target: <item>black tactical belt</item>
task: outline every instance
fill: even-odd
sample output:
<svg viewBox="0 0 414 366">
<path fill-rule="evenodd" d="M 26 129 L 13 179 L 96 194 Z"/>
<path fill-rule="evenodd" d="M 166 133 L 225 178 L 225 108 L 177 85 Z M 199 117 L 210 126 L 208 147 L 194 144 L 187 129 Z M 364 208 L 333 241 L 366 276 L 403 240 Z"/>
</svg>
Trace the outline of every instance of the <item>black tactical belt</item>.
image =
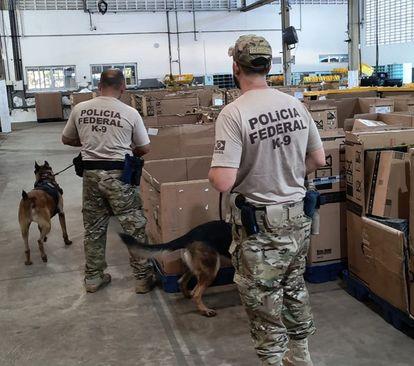
<svg viewBox="0 0 414 366">
<path fill-rule="evenodd" d="M 83 162 L 83 166 L 84 170 L 107 170 L 105 171 L 114 170 L 123 170 L 124 168 L 124 162 L 122 161 L 108 161 L 98 160 L 92 161 L 84 160 Z"/>
</svg>

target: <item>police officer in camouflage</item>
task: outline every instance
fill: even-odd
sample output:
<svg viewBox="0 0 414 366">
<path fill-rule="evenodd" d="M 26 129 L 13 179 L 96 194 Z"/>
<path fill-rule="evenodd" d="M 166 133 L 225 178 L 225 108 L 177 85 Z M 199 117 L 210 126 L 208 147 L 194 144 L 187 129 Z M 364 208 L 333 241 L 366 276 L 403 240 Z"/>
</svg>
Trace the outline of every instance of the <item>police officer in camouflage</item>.
<svg viewBox="0 0 414 366">
<path fill-rule="evenodd" d="M 265 81 L 271 67 L 272 53 L 270 45 L 263 37 L 250 35 L 240 37 L 228 53 L 233 59 L 233 73 L 236 84 L 241 89 L 242 95 L 222 110 L 216 122 L 216 143 L 209 178 L 213 186 L 220 192 L 230 191 L 230 219 L 233 224 L 233 241 L 230 250 L 236 271 L 234 278 L 249 319 L 251 333 L 257 354 L 263 365 L 280 365 L 311 366 L 312 362 L 309 354 L 307 337 L 315 332 L 308 294 L 303 277 L 310 238 L 311 219 L 304 214 L 303 200 L 306 193 L 304 182 L 306 175 L 325 164 L 325 155 L 317 129 L 309 113 L 299 100 L 269 87 Z"/>
<path fill-rule="evenodd" d="M 75 106 L 66 125 L 62 135 L 62 142 L 67 145 L 74 146 L 80 146 L 83 163 L 83 216 L 85 233 L 84 238 L 84 247 L 86 260 L 85 273 L 85 287 L 87 292 L 94 292 L 106 285 L 112 280 L 110 274 L 104 272 L 107 266 L 105 258 L 107 227 L 111 216 L 115 216 L 125 232 L 133 236 L 141 242 L 147 242 L 145 231 L 146 219 L 142 210 L 142 205 L 138 187 L 123 183 L 120 179 L 124 166 L 125 155 L 131 153 L 139 158 L 149 152 L 149 139 L 141 117 L 137 111 L 118 100 L 126 90 L 124 75 L 119 69 L 109 69 L 102 73 L 99 85 L 100 96 L 91 100 L 80 103 Z M 153 270 L 151 264 L 146 259 L 136 258 L 130 252 L 130 261 L 136 280 L 136 293 L 145 293 L 151 290 L 153 283 Z"/>
</svg>

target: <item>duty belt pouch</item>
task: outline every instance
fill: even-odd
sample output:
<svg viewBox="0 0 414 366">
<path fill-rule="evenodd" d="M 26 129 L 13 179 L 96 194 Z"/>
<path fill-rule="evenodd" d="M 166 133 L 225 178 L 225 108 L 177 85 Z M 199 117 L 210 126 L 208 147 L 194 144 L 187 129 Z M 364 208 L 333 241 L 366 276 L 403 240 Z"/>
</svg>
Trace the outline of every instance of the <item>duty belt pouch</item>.
<svg viewBox="0 0 414 366">
<path fill-rule="evenodd" d="M 78 154 L 73 160 L 73 162 L 75 170 L 76 175 L 80 177 L 83 177 L 83 173 L 84 169 L 83 161 L 81 153 Z"/>
<path fill-rule="evenodd" d="M 133 185 L 139 187 L 142 174 L 142 170 L 144 165 L 144 159 L 136 157 L 126 154 L 125 157 L 123 173 L 122 172 L 121 180 L 123 183 Z"/>
<path fill-rule="evenodd" d="M 231 218 L 233 223 L 237 225 L 242 226 L 241 215 L 241 210 L 236 206 L 235 201 L 238 195 L 238 193 L 231 193 L 230 196 L 229 201 L 231 212 Z"/>
<path fill-rule="evenodd" d="M 269 205 L 271 206 L 266 206 L 266 213 L 265 217 L 266 225 L 271 229 L 277 228 L 280 227 L 284 218 L 284 209 L 282 205 Z"/>
</svg>

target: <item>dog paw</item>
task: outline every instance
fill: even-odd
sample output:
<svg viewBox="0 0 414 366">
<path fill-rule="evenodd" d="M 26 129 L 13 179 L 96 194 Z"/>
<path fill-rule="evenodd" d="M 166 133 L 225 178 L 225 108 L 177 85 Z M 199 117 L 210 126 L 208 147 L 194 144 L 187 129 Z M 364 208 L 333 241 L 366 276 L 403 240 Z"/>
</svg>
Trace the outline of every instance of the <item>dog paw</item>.
<svg viewBox="0 0 414 366">
<path fill-rule="evenodd" d="M 41 257 L 43 262 L 45 262 L 45 264 L 48 260 L 48 259 L 47 255 L 45 255 Z"/>
<path fill-rule="evenodd" d="M 47 242 L 47 239 L 49 238 L 45 237 L 44 240 L 44 242 Z"/>
<path fill-rule="evenodd" d="M 208 317 L 213 317 L 217 315 L 216 311 L 212 309 L 206 309 L 201 312 L 202 315 Z"/>
<path fill-rule="evenodd" d="M 68 239 L 66 240 L 65 241 L 65 245 L 68 246 L 72 244 L 72 241 Z"/>
<path fill-rule="evenodd" d="M 27 266 L 32 265 L 32 261 L 31 260 L 27 261 L 26 259 L 25 264 Z"/>
</svg>

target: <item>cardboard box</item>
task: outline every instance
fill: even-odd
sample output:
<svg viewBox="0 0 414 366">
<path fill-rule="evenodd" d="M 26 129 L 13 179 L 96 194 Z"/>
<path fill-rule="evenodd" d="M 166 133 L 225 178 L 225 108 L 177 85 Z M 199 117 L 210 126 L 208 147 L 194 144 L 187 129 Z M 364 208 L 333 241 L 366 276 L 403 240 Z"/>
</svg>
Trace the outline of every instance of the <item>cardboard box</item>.
<svg viewBox="0 0 414 366">
<path fill-rule="evenodd" d="M 365 211 L 366 188 L 365 169 L 365 153 L 367 150 L 380 149 L 391 149 L 397 147 L 405 147 L 414 144 L 414 129 L 399 130 L 379 131 L 346 132 L 346 145 L 345 162 L 347 199 L 354 205 L 354 209 L 358 211 L 360 215 Z"/>
<path fill-rule="evenodd" d="M 163 252 L 156 256 L 155 258 L 158 263 L 164 274 L 170 275 L 181 274 L 185 272 L 186 268 L 184 263 L 182 259 L 183 250 L 177 250 L 172 252 Z"/>
<path fill-rule="evenodd" d="M 312 182 L 321 193 L 344 191 L 346 187 L 345 180 L 345 135 L 343 130 L 333 130 L 329 131 L 321 131 L 321 137 L 325 151 L 326 159 L 326 165 L 323 167 L 308 175 L 308 181 Z"/>
<path fill-rule="evenodd" d="M 350 206 L 347 206 L 347 238 L 348 260 L 348 267 L 350 272 L 355 275 L 369 286 L 371 280 L 372 280 L 374 269 L 372 258 L 372 249 L 366 239 L 364 239 L 362 229 L 362 217 L 357 213 L 352 210 L 349 210 Z"/>
<path fill-rule="evenodd" d="M 381 121 L 377 121 L 365 119 L 355 119 L 352 131 L 356 132 L 357 131 L 364 131 L 376 129 L 384 129 L 384 127 L 388 127 L 386 126 L 388 125 Z"/>
<path fill-rule="evenodd" d="M 383 217 L 409 219 L 409 190 L 410 168 L 408 154 L 396 151 L 370 151 L 366 153 L 366 159 L 375 162 L 366 166 L 366 171 L 369 176 L 366 204 L 366 214 Z"/>
<path fill-rule="evenodd" d="M 414 283 L 407 277 L 407 273 L 413 273 L 414 266 L 412 240 L 407 241 L 403 232 L 377 221 L 373 218 L 362 216 L 357 204 L 349 199 L 347 215 L 348 261 L 350 272 L 366 283 L 369 288 L 378 296 L 404 312 L 414 316 L 414 308 L 412 304 L 414 297 Z M 389 179 L 397 179 L 393 176 L 398 174 L 391 171 L 393 158 L 397 156 L 395 151 L 368 151 L 363 153 L 364 159 L 360 160 L 363 167 L 365 180 L 370 180 L 376 168 L 379 176 L 382 173 L 385 177 L 378 176 L 378 180 L 382 180 L 387 185 L 398 191 L 404 191 L 408 189 L 403 185 L 410 186 L 408 180 L 414 184 L 414 169 L 410 169 L 409 178 L 407 176 L 407 165 L 406 154 L 402 154 L 405 159 L 397 159 L 399 164 L 405 166 L 401 169 L 402 183 L 392 183 Z M 384 134 L 379 142 L 377 136 L 366 137 L 365 145 L 368 149 L 377 148 L 384 148 L 384 141 L 396 140 L 391 144 L 399 144 L 406 148 L 408 142 L 401 144 L 400 132 L 392 131 L 374 132 L 373 135 Z M 414 205 L 410 204 L 408 213 L 410 228 L 414 228 Z M 410 149 L 409 153 L 410 167 L 414 167 L 414 149 Z M 405 197 L 400 199 L 400 203 L 413 202 L 414 194 L 410 191 L 411 199 Z M 406 130 L 407 138 L 412 138 L 411 130 Z M 383 166 L 379 166 L 382 154 L 384 158 Z M 376 183 L 374 178 L 374 182 L 369 187 L 369 192 Z M 399 214 L 396 216 L 408 216 Z M 369 136 L 369 133 L 363 133 Z M 407 204 L 405 209 L 407 213 Z"/>
<path fill-rule="evenodd" d="M 366 114 L 356 114 L 353 118 L 349 118 L 344 121 L 344 131 L 352 131 L 355 123 L 355 120 L 359 119 L 375 121 L 383 122 L 385 124 L 389 126 L 398 127 L 405 127 L 409 128 L 414 126 L 414 116 L 407 113 L 403 114 L 404 113 L 370 113 Z M 375 126 L 368 127 L 367 125 L 367 129 L 371 129 Z"/>
<path fill-rule="evenodd" d="M 198 225 L 213 220 L 217 220 L 219 216 L 219 193 L 212 188 L 207 178 L 211 162 L 211 156 L 205 157 L 196 157 L 150 161 L 145 164 L 141 181 L 141 188 L 144 210 L 148 220 L 147 231 L 151 241 L 158 243 L 167 242 L 183 235 Z"/>
<path fill-rule="evenodd" d="M 397 112 L 407 112 L 411 114 L 414 114 L 414 97 L 395 97 L 394 99 L 393 97 L 394 103 L 394 111 Z"/>
<path fill-rule="evenodd" d="M 372 264 L 372 269 L 370 273 L 367 273 L 367 280 L 370 290 L 380 297 L 388 302 L 392 305 L 406 313 L 410 313 L 409 304 L 410 295 L 407 291 L 408 285 L 406 274 L 405 257 L 405 252 L 406 242 L 403 232 L 400 231 L 368 218 L 362 217 L 362 227 L 364 246 L 370 248 L 369 252 L 363 253 L 370 256 L 369 260 Z"/>
<path fill-rule="evenodd" d="M 159 116 L 160 115 L 182 115 L 194 113 L 194 111 L 198 109 L 199 105 L 199 101 L 198 97 L 169 97 L 161 100 L 156 100 L 154 107 L 155 115 Z"/>
<path fill-rule="evenodd" d="M 174 126 L 186 124 L 196 124 L 201 122 L 202 118 L 200 114 L 196 113 L 197 114 L 189 114 L 181 116 L 151 116 L 143 117 L 144 124 L 147 128 L 149 127 L 153 127 L 157 128 L 169 126 Z"/>
<path fill-rule="evenodd" d="M 42 92 L 40 93 L 35 93 L 35 100 L 37 119 L 38 121 L 47 120 L 63 120 L 62 96 L 61 92 Z"/>
<path fill-rule="evenodd" d="M 90 100 L 94 98 L 94 93 L 92 92 L 88 92 L 84 93 L 73 93 L 70 95 L 70 99 L 72 107 L 84 101 Z"/>
<path fill-rule="evenodd" d="M 338 128 L 337 117 L 337 108 L 334 101 L 307 101 L 306 105 L 312 117 L 315 122 L 318 129 L 321 130 L 330 130 Z"/>
<path fill-rule="evenodd" d="M 359 98 L 358 102 L 359 106 L 358 108 L 359 114 L 372 113 L 389 113 L 394 112 L 394 100 L 390 98 L 375 98 L 369 97 L 371 98 Z"/>
<path fill-rule="evenodd" d="M 311 235 L 311 241 L 307 259 L 309 264 L 314 264 L 329 261 L 340 260 L 347 257 L 346 234 L 346 204 L 344 201 L 344 195 L 340 193 L 336 193 L 334 197 L 328 203 L 321 205 L 319 210 L 320 218 L 320 226 L 319 235 Z"/>
<path fill-rule="evenodd" d="M 150 152 L 145 157 L 145 161 L 164 159 L 180 158 L 194 156 L 211 156 L 213 152 L 215 137 L 215 128 L 214 124 L 198 125 L 190 125 L 172 126 L 160 128 L 149 128 L 148 133 L 150 138 L 151 144 Z"/>
</svg>

